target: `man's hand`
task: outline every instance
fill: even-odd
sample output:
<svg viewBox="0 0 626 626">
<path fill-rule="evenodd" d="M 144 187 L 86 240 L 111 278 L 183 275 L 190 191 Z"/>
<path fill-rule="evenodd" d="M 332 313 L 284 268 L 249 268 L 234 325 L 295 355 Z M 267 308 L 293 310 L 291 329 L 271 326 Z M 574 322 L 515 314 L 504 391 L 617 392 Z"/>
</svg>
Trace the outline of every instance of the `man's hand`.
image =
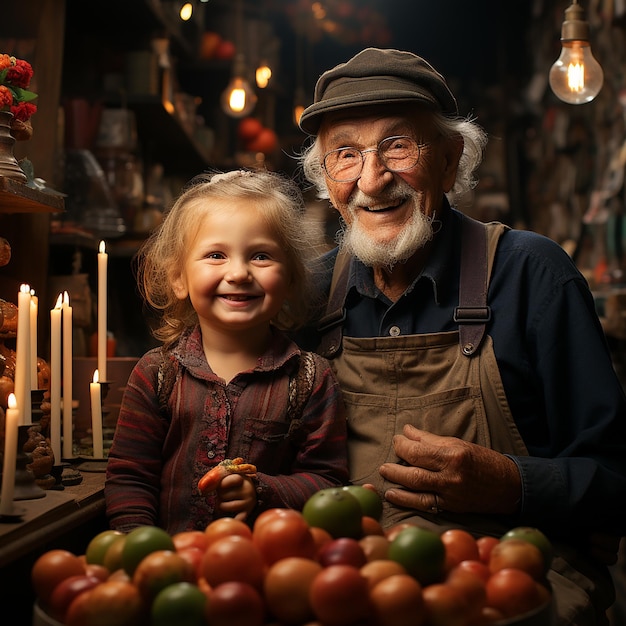
<svg viewBox="0 0 626 626">
<path fill-rule="evenodd" d="M 517 511 L 521 495 L 521 479 L 516 465 L 511 459 L 496 451 L 452 437 L 441 437 L 406 424 L 401 435 L 396 435 L 393 441 L 395 452 L 407 464 L 385 463 L 380 468 L 380 474 L 386 479 L 405 487 L 388 489 L 385 493 L 385 498 L 394 504 L 423 511 L 435 511 L 468 512 L 494 514 L 513 514 Z"/>
</svg>

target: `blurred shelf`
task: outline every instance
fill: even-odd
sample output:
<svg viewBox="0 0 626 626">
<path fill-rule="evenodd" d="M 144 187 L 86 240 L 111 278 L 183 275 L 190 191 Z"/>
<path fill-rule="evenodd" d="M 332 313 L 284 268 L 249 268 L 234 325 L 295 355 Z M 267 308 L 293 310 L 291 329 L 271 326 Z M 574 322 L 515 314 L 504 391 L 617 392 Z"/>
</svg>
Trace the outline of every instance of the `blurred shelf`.
<svg viewBox="0 0 626 626">
<path fill-rule="evenodd" d="M 42 192 L 12 179 L 0 176 L 0 213 L 56 213 L 64 211 L 64 197 Z"/>
</svg>

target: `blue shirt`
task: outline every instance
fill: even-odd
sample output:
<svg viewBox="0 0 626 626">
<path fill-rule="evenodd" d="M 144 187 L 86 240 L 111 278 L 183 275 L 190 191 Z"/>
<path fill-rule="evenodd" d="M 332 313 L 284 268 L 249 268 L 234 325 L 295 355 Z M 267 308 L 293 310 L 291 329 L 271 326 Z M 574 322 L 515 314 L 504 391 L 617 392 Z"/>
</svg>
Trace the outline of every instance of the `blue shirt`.
<svg viewBox="0 0 626 626">
<path fill-rule="evenodd" d="M 523 493 L 519 523 L 554 527 L 561 531 L 584 527 L 624 533 L 626 526 L 625 508 L 612 505 L 626 501 L 626 398 L 616 373 L 588 284 L 569 256 L 556 242 L 534 232 L 508 229 L 498 246 L 487 297 L 492 315 L 488 327 L 511 412 L 530 454 L 526 457 L 512 457 L 521 471 Z M 374 284 L 372 270 L 352 259 L 345 308 L 344 336 L 363 337 L 431 333 L 458 329 L 452 317 L 458 298 L 461 233 L 461 214 L 444 205 L 441 228 L 435 237 L 433 252 L 421 274 L 397 302 L 390 301 Z M 327 253 L 320 285 L 327 295 L 337 249 Z"/>
</svg>

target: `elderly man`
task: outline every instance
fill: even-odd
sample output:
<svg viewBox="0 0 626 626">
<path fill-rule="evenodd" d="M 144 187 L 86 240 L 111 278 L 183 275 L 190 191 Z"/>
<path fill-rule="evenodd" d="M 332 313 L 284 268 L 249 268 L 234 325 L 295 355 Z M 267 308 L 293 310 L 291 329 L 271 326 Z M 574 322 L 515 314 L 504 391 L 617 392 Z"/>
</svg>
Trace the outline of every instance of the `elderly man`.
<svg viewBox="0 0 626 626">
<path fill-rule="evenodd" d="M 605 565 L 614 561 L 618 538 L 626 528 L 625 510 L 611 505 L 626 500 L 626 400 L 613 366 L 587 283 L 567 254 L 554 242 L 538 234 L 471 220 L 453 207 L 456 199 L 471 190 L 486 141 L 485 132 L 472 119 L 459 116 L 457 103 L 444 78 L 426 60 L 407 52 L 369 48 L 322 74 L 317 83 L 314 101 L 302 114 L 300 127 L 313 138 L 301 157 L 305 175 L 339 213 L 343 224 L 338 248 L 325 255 L 321 281 L 328 305 L 306 342 L 331 359 L 348 407 L 351 481 L 374 486 L 385 498 L 384 525 L 410 520 L 439 529 L 460 525 L 476 534 L 499 534 L 516 525 L 539 526 L 558 550 L 549 577 L 553 587 L 559 624 L 607 624 L 606 609 L 613 601 L 614 590 Z"/>
</svg>

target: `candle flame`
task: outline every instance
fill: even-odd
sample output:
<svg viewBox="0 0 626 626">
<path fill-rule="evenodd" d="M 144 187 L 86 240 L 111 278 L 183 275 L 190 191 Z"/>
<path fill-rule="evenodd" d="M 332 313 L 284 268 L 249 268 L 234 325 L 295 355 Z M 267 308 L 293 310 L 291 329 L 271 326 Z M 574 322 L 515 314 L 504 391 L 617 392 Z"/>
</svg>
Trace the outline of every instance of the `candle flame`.
<svg viewBox="0 0 626 626">
<path fill-rule="evenodd" d="M 99 244 L 99 253 L 105 253 L 105 243 L 102 239 Z"/>
<path fill-rule="evenodd" d="M 64 291 L 63 296 L 63 304 L 64 306 L 68 306 L 69 304 L 69 295 L 67 291 Z"/>
<path fill-rule="evenodd" d="M 14 393 L 10 393 L 8 397 L 8 408 L 13 409 L 15 409 L 17 405 L 16 397 Z"/>
<path fill-rule="evenodd" d="M 63 298 L 63 294 L 61 293 L 59 293 L 54 309 L 60 309 L 62 306 Z"/>
<path fill-rule="evenodd" d="M 97 368 L 94 372 L 93 379 L 93 383 L 98 383 L 99 381 L 99 373 Z"/>
<path fill-rule="evenodd" d="M 23 293 L 30 293 L 30 286 L 27 284 L 22 284 L 20 287 L 20 292 Z"/>
</svg>

